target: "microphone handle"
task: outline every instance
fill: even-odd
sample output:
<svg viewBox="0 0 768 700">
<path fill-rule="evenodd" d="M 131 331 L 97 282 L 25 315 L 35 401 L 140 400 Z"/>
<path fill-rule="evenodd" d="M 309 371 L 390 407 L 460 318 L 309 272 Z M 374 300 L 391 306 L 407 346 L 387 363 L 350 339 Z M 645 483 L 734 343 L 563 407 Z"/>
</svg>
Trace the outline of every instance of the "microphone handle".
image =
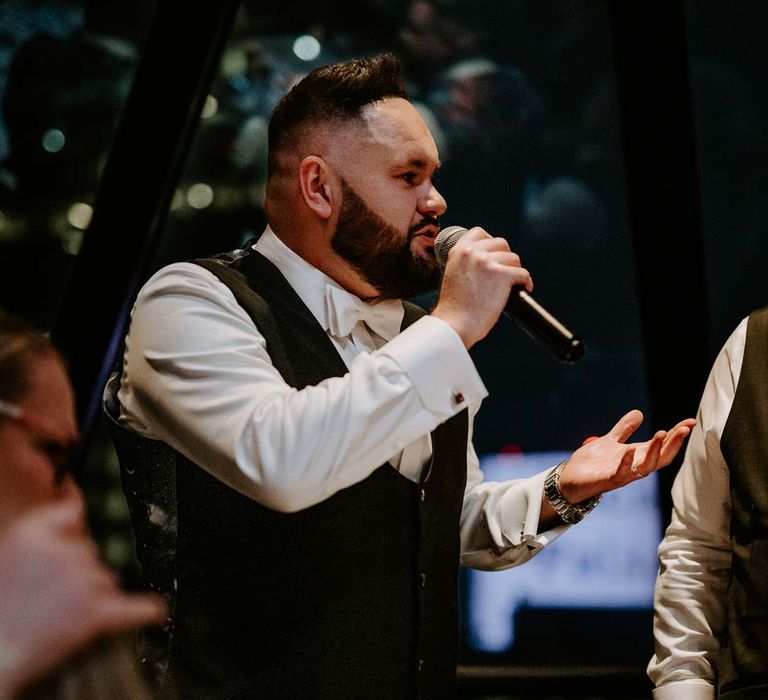
<svg viewBox="0 0 768 700">
<path fill-rule="evenodd" d="M 575 335 L 537 302 L 526 290 L 514 287 L 505 308 L 505 312 L 515 320 L 526 332 L 552 352 L 559 360 L 569 363 L 574 363 L 584 355 L 585 347 L 582 339 Z"/>
</svg>

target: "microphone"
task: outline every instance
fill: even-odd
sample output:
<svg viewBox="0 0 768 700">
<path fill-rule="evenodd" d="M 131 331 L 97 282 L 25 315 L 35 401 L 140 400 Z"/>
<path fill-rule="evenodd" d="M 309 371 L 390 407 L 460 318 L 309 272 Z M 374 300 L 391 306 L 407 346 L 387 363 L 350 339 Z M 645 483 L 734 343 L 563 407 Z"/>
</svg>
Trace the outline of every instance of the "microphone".
<svg viewBox="0 0 768 700">
<path fill-rule="evenodd" d="M 526 332 L 552 352 L 560 361 L 574 363 L 584 355 L 585 349 L 583 341 L 545 309 L 523 288 L 513 287 L 504 311 L 516 321 Z M 468 230 L 462 226 L 451 226 L 440 231 L 434 242 L 434 250 L 437 261 L 441 268 L 445 267 L 451 249 Z"/>
</svg>

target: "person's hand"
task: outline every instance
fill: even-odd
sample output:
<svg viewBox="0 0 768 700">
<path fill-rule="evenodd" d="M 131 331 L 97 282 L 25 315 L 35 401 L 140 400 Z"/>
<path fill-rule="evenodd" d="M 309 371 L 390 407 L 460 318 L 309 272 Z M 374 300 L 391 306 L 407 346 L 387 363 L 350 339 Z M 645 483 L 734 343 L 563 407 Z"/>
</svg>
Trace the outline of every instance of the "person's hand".
<svg viewBox="0 0 768 700">
<path fill-rule="evenodd" d="M 505 239 L 492 237 L 480 227 L 473 227 L 463 236 L 449 252 L 438 300 L 432 315 L 448 323 L 459 335 L 467 349 L 486 336 L 497 321 L 509 297 L 512 287 L 518 285 L 531 292 L 533 285 L 529 272 L 521 266 L 519 255 L 511 252 Z"/>
<path fill-rule="evenodd" d="M 72 488 L 61 502 L 33 510 L 16 520 L 0 533 L 0 697 L 11 697 L 31 682 L 38 679 L 100 636 L 142 626 L 162 623 L 165 619 L 165 606 L 157 596 L 146 594 L 128 594 L 120 590 L 115 576 L 100 563 L 95 546 L 86 532 L 83 506 L 78 493 Z"/>
<path fill-rule="evenodd" d="M 560 476 L 559 485 L 561 493 L 570 503 L 578 503 L 592 497 L 621 487 L 668 465 L 676 456 L 695 423 L 695 419 L 685 419 L 668 431 L 658 431 L 649 441 L 627 444 L 627 441 L 643 422 L 643 414 L 638 410 L 632 410 L 621 418 L 606 435 L 592 440 L 574 452 Z"/>
</svg>

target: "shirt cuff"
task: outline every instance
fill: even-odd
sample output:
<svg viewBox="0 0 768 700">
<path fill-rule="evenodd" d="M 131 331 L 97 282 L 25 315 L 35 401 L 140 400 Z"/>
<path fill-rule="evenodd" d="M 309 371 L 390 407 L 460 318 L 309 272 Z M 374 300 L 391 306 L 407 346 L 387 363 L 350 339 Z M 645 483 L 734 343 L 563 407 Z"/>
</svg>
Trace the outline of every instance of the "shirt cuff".
<svg viewBox="0 0 768 700">
<path fill-rule="evenodd" d="M 391 340 L 377 352 L 383 353 L 395 361 L 410 379 L 425 408 L 439 415 L 450 417 L 472 404 L 478 403 L 489 394 L 458 334 L 446 323 L 439 319 L 426 315 Z"/>
<path fill-rule="evenodd" d="M 689 680 L 679 681 L 667 683 L 654 689 L 653 694 L 653 700 L 715 700 L 715 690 L 712 684 L 699 679 L 691 679 Z"/>
<path fill-rule="evenodd" d="M 504 495 L 501 500 L 499 509 L 503 537 L 512 545 L 527 544 L 530 549 L 540 549 L 550 544 L 568 529 L 570 525 L 562 524 L 543 532 L 538 532 L 539 523 L 543 494 L 544 483 L 549 469 L 538 474 L 515 482 Z"/>
</svg>

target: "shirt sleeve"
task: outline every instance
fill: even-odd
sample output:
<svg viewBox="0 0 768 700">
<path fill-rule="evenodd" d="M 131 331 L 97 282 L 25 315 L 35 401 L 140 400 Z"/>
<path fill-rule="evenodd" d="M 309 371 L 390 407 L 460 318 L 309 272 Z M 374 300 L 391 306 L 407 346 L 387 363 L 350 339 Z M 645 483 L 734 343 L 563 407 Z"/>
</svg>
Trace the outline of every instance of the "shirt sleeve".
<svg viewBox="0 0 768 700">
<path fill-rule="evenodd" d="M 714 698 L 714 686 L 717 672 L 718 640 L 725 626 L 727 588 L 731 566 L 730 527 L 730 502 L 728 469 L 720 449 L 720 439 L 732 405 L 741 368 L 746 332 L 746 318 L 734 332 L 716 359 L 705 387 L 697 417 L 697 423 L 690 436 L 683 464 L 673 486 L 673 512 L 671 521 L 659 549 L 660 569 L 656 584 L 654 625 L 655 653 L 648 666 L 648 675 L 657 687 L 654 694 L 655 700 L 675 700 L 679 698 Z"/>
<path fill-rule="evenodd" d="M 288 386 L 270 360 L 264 338 L 227 288 L 211 273 L 195 264 L 179 263 L 158 272 L 143 288 L 134 307 L 119 395 L 122 424 L 139 434 L 164 441 L 234 489 L 271 508 L 287 512 L 304 509 L 363 479 L 410 443 L 473 403 L 479 403 L 487 393 L 461 340 L 445 323 L 430 317 L 422 318 L 377 351 L 361 354 L 352 362 L 349 373 L 300 390 Z"/>
<path fill-rule="evenodd" d="M 501 482 L 484 481 L 478 458 L 473 446 L 471 432 L 477 406 L 470 409 L 470 433 L 468 443 L 468 474 L 461 520 L 461 564 L 467 567 L 484 570 L 501 570 L 524 564 L 568 529 L 570 525 L 564 524 L 538 534 L 539 519 L 547 470 L 531 477 Z"/>
</svg>

